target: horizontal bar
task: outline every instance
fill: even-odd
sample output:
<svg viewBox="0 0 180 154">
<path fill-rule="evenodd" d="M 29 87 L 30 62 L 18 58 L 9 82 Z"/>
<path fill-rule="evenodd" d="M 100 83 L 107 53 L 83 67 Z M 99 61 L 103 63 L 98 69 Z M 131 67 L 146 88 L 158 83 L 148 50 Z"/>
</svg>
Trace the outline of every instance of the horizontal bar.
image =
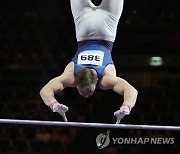
<svg viewBox="0 0 180 154">
<path fill-rule="evenodd" d="M 0 119 L 0 123 L 3 124 L 16 124 L 33 125 L 37 125 L 54 126 L 72 127 L 86 127 L 103 128 L 109 128 L 126 129 L 141 129 L 158 130 L 165 130 L 180 131 L 180 126 L 169 126 L 151 125 L 141 125 L 123 124 L 116 124 L 98 123 L 91 123 L 73 122 L 65 122 L 53 121 L 49 121 L 31 120 L 26 120 L 8 119 Z"/>
</svg>

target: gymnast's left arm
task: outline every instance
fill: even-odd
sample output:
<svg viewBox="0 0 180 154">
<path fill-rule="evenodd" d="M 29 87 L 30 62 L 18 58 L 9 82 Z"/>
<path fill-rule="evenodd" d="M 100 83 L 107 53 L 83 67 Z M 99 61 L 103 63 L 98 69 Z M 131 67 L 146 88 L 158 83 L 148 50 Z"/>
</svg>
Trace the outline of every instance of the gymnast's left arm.
<svg viewBox="0 0 180 154">
<path fill-rule="evenodd" d="M 138 93 L 136 89 L 125 80 L 121 78 L 117 77 L 113 80 L 116 80 L 114 81 L 114 85 L 112 89 L 112 90 L 119 94 L 124 95 L 124 101 L 123 105 L 125 105 L 125 104 L 129 106 L 131 108 L 133 108 L 136 102 L 137 96 Z"/>
<path fill-rule="evenodd" d="M 121 119 L 126 115 L 129 115 L 131 110 L 134 106 L 135 105 L 138 93 L 138 91 L 131 85 L 125 80 L 121 78 L 116 76 L 117 75 L 107 73 L 102 79 L 101 82 L 101 89 L 107 90 L 105 89 L 111 89 L 115 92 L 119 94 L 124 96 L 124 100 L 122 106 L 121 104 L 120 109 L 115 112 L 114 113 L 114 114 L 117 118 L 117 122 L 115 123 L 120 123 Z"/>
<path fill-rule="evenodd" d="M 120 108 L 120 109 L 115 112 L 114 111 L 114 116 L 118 117 L 117 118 L 117 120 L 116 124 L 119 124 L 121 120 L 125 115 L 129 115 L 131 110 L 134 106 L 136 102 L 138 93 L 138 91 L 131 85 L 125 80 L 121 78 L 117 77 L 116 76 L 114 84 L 113 89 L 116 93 L 124 95 L 124 101 Z"/>
</svg>

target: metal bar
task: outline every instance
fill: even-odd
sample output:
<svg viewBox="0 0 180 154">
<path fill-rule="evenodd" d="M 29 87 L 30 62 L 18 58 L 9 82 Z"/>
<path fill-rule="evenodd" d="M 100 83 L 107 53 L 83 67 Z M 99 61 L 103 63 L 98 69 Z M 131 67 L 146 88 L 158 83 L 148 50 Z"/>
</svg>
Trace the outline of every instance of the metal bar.
<svg viewBox="0 0 180 154">
<path fill-rule="evenodd" d="M 0 123 L 3 124 L 15 124 L 32 125 L 37 125 L 54 126 L 72 127 L 86 127 L 103 128 L 108 128 L 125 129 L 141 129 L 158 130 L 165 130 L 180 131 L 180 126 L 169 126 L 151 125 L 142 125 L 124 124 L 116 124 L 98 123 L 91 123 L 73 122 L 65 122 L 53 121 L 49 121 L 31 120 L 27 120 L 9 119 L 0 119 Z"/>
</svg>

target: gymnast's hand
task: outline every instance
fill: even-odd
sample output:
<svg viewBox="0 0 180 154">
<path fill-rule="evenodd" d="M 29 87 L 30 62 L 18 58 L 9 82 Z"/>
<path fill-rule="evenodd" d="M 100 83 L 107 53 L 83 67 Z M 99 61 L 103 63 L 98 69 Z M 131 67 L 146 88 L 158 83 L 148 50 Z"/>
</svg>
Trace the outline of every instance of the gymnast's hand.
<svg viewBox="0 0 180 154">
<path fill-rule="evenodd" d="M 57 112 L 62 116 L 64 121 L 67 122 L 68 121 L 66 117 L 66 114 L 65 113 L 69 110 L 67 106 L 59 103 L 60 102 L 54 101 L 52 101 L 50 105 L 50 107 L 53 112 Z"/>
<path fill-rule="evenodd" d="M 118 111 L 114 112 L 114 115 L 117 119 L 116 124 L 120 124 L 121 119 L 126 115 L 129 115 L 131 110 L 131 107 L 129 105 L 123 104 L 120 108 L 120 110 L 116 110 Z"/>
</svg>

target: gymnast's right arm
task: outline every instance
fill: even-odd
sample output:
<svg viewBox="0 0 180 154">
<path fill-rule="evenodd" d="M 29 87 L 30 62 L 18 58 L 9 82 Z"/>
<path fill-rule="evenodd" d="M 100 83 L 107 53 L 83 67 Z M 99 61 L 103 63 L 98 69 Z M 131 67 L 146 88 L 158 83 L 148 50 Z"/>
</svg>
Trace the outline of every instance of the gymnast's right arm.
<svg viewBox="0 0 180 154">
<path fill-rule="evenodd" d="M 54 107 L 53 107 L 55 103 L 58 103 L 56 99 L 55 98 L 55 93 L 57 92 L 61 92 L 64 88 L 69 87 L 71 87 L 73 85 L 74 81 L 74 75 L 72 69 L 73 71 L 73 66 L 70 62 L 66 67 L 63 73 L 58 77 L 56 77 L 50 80 L 40 91 L 40 95 L 45 104 L 50 107 L 53 111 L 54 112 L 57 112 L 55 111 L 54 111 Z"/>
<path fill-rule="evenodd" d="M 64 76 L 63 74 L 60 76 L 52 79 L 41 89 L 40 94 L 40 95 L 42 99 L 47 106 L 49 106 L 51 102 L 55 100 L 55 96 L 54 96 L 57 91 L 61 92 L 64 88 L 65 88 L 63 78 L 64 80 Z"/>
</svg>

